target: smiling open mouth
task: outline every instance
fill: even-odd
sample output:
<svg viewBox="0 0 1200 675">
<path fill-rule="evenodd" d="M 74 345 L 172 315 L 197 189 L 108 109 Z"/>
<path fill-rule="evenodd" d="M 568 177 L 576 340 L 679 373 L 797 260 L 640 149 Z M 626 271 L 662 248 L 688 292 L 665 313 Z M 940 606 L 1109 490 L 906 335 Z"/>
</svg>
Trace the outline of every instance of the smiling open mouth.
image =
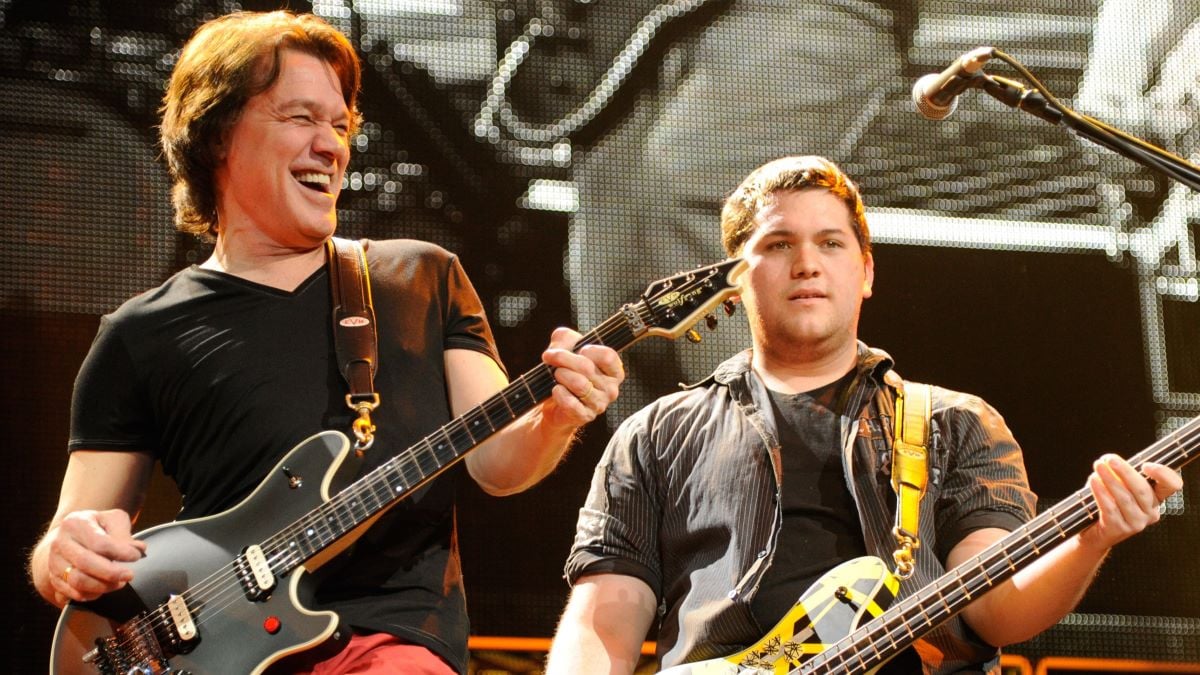
<svg viewBox="0 0 1200 675">
<path fill-rule="evenodd" d="M 295 174 L 296 180 L 307 188 L 324 193 L 330 192 L 330 175 L 314 172 L 307 172 Z"/>
</svg>

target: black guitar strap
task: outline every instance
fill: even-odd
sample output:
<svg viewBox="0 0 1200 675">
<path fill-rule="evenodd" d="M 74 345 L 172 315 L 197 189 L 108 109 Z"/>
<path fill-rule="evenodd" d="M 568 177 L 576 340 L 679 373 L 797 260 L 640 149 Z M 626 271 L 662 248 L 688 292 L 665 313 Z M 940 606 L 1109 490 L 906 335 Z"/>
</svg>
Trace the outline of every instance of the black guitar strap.
<svg viewBox="0 0 1200 675">
<path fill-rule="evenodd" d="M 378 366 L 377 331 L 371 295 L 369 274 L 363 245 L 357 241 L 334 237 L 327 242 L 327 256 L 333 308 L 332 316 L 335 347 L 340 370 L 348 385 L 349 391 L 345 398 L 347 406 L 358 415 L 352 426 L 355 439 L 355 450 L 360 456 L 372 445 L 376 428 L 369 415 L 379 406 L 379 394 L 374 391 L 373 378 Z"/>
</svg>

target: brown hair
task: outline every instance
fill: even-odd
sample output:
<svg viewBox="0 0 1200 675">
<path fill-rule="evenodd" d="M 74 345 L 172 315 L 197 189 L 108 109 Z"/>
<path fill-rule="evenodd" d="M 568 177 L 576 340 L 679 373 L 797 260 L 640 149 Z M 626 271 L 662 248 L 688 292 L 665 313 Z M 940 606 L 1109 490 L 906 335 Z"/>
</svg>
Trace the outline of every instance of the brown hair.
<svg viewBox="0 0 1200 675">
<path fill-rule="evenodd" d="M 234 124 L 250 98 L 269 89 L 280 75 L 282 50 L 291 49 L 311 54 L 329 63 L 339 79 L 345 102 L 351 116 L 351 134 L 356 130 L 361 118 L 357 105 L 361 74 L 360 60 L 348 38 L 318 16 L 277 11 L 267 13 L 237 12 L 203 23 L 183 48 L 173 71 L 164 98 L 160 133 L 163 150 L 172 179 L 176 228 L 211 239 L 218 231 L 214 177 L 217 150 L 224 134 Z"/>
<path fill-rule="evenodd" d="M 822 157 L 809 155 L 783 157 L 764 164 L 750 173 L 724 202 L 720 217 L 722 243 L 729 256 L 736 256 L 757 227 L 755 219 L 760 210 L 770 203 L 774 193 L 781 191 L 824 189 L 843 201 L 850 210 L 856 237 L 865 258 L 871 251 L 870 233 L 865 216 L 865 210 L 857 185 L 834 163 Z"/>
</svg>

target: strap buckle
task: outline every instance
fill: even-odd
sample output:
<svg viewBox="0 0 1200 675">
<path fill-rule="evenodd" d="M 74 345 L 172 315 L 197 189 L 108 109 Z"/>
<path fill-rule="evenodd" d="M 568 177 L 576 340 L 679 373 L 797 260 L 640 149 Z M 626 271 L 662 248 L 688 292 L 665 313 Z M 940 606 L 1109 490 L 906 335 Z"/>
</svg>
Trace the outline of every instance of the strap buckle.
<svg viewBox="0 0 1200 675">
<path fill-rule="evenodd" d="M 374 433 L 376 428 L 369 415 L 378 407 L 380 401 L 378 393 L 372 393 L 369 399 L 354 401 L 354 395 L 347 394 L 345 398 L 347 406 L 359 415 L 352 424 L 352 430 L 356 438 L 354 448 L 356 455 L 361 458 L 372 445 L 375 439 Z"/>
<path fill-rule="evenodd" d="M 903 579 L 909 579 L 915 571 L 915 552 L 920 546 L 919 539 L 903 531 L 898 527 L 894 527 L 892 533 L 898 543 L 898 547 L 893 553 L 893 559 L 896 565 L 897 576 Z"/>
</svg>

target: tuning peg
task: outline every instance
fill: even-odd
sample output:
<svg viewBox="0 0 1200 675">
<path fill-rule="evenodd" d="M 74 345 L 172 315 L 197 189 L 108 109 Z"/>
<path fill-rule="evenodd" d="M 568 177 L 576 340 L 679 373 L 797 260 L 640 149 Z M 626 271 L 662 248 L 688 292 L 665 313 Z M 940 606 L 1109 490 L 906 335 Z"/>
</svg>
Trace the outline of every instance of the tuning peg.
<svg viewBox="0 0 1200 675">
<path fill-rule="evenodd" d="M 706 327 L 711 331 L 716 329 L 718 325 L 718 319 L 712 314 L 710 313 L 705 315 L 704 319 Z"/>
<path fill-rule="evenodd" d="M 735 303 L 731 300 L 724 300 L 721 304 L 727 316 L 732 316 L 736 308 Z"/>
<path fill-rule="evenodd" d="M 700 334 L 695 328 L 691 328 L 686 331 L 685 336 L 688 341 L 694 343 L 699 343 L 703 340 Z"/>
</svg>

